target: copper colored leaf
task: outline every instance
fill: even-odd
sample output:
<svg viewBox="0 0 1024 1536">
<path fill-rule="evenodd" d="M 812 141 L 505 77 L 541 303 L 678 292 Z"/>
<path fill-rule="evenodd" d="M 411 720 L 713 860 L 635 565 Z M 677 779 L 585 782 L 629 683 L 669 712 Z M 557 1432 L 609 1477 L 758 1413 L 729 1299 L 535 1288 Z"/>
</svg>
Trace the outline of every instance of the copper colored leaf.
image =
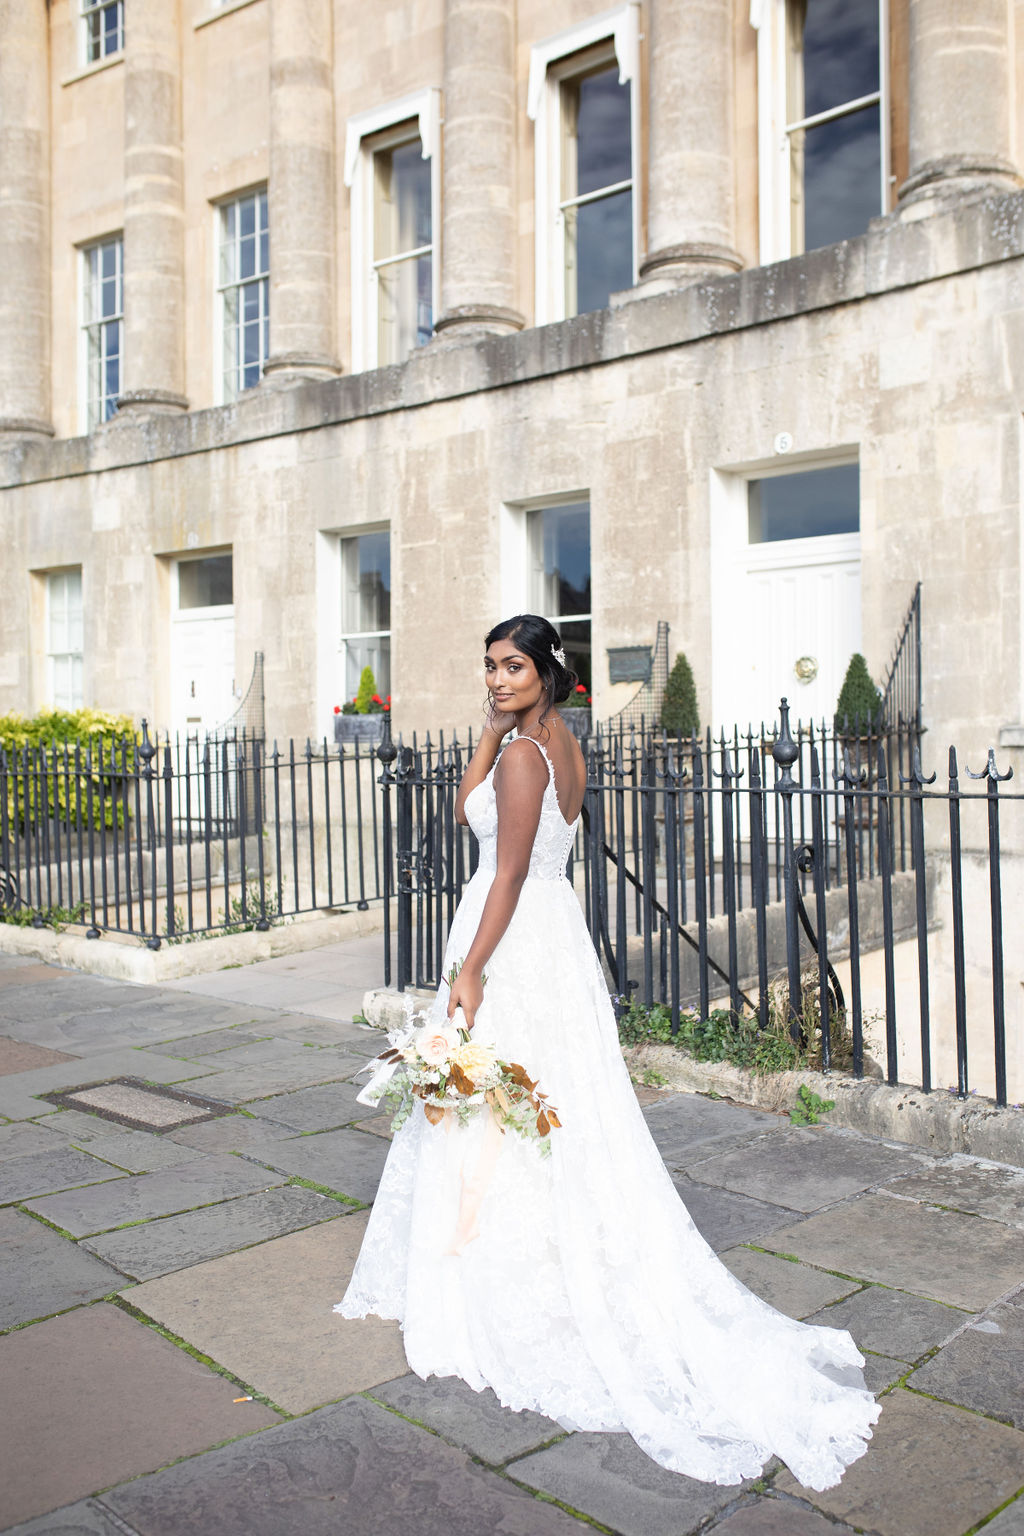
<svg viewBox="0 0 1024 1536">
<path fill-rule="evenodd" d="M 435 1104 L 424 1103 L 424 1112 L 428 1120 L 432 1124 L 438 1124 L 443 1120 L 447 1112 L 445 1109 Z"/>
<path fill-rule="evenodd" d="M 543 1110 L 538 1114 L 536 1123 L 538 1132 L 541 1137 L 548 1136 L 550 1128 L 548 1119 Z"/>
<path fill-rule="evenodd" d="M 550 1125 L 555 1128 L 561 1128 L 561 1122 L 555 1109 L 551 1106 L 547 1106 L 546 1111 L 547 1117 Z"/>
</svg>

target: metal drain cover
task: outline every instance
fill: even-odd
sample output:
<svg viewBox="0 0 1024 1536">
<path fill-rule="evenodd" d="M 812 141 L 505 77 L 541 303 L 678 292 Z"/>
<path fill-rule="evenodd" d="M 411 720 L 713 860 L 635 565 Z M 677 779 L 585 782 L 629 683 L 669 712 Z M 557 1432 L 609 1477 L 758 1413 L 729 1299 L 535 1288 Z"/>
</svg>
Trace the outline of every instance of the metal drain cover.
<svg viewBox="0 0 1024 1536">
<path fill-rule="evenodd" d="M 133 1078 L 120 1078 L 39 1096 L 60 1107 L 88 1111 L 108 1120 L 133 1128 L 158 1132 L 200 1122 L 231 1113 L 232 1107 L 209 1100 L 198 1095 L 181 1093 L 171 1088 L 150 1085 Z"/>
</svg>

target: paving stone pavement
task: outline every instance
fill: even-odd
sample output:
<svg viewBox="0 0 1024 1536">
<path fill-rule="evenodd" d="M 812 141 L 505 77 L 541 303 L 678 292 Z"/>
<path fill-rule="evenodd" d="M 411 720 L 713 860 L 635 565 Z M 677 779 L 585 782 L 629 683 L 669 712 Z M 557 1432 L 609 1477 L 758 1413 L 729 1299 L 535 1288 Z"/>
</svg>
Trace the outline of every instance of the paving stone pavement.
<svg viewBox="0 0 1024 1536">
<path fill-rule="evenodd" d="M 360 1069 L 381 1038 L 352 1022 L 363 992 L 379 982 L 379 940 L 369 939 L 159 987 L 136 987 L 0 956 L 0 1365 L 6 1426 L 0 1441 L 0 1529 L 26 1536 L 178 1536 L 186 1529 L 235 1536 L 436 1535 L 558 1536 L 600 1529 L 624 1536 L 838 1536 L 964 1536 L 984 1523 L 985 1536 L 1024 1536 L 1024 1171 L 963 1156 L 944 1157 L 827 1126 L 795 1130 L 783 1115 L 694 1095 L 641 1093 L 650 1129 L 699 1228 L 742 1282 L 793 1318 L 849 1329 L 866 1356 L 866 1380 L 884 1406 L 867 1454 L 827 1494 L 805 1490 L 776 1462 L 751 1486 L 722 1488 L 663 1472 L 624 1435 L 571 1434 L 535 1413 L 514 1414 L 457 1380 L 411 1376 L 395 1323 L 343 1320 L 330 1310 L 346 1285 L 368 1215 L 330 1194 L 371 1202 L 387 1150 L 387 1121 L 356 1101 Z M 187 1087 L 234 1110 L 206 1123 L 147 1133 L 45 1101 L 41 1093 L 122 1076 Z"/>
</svg>

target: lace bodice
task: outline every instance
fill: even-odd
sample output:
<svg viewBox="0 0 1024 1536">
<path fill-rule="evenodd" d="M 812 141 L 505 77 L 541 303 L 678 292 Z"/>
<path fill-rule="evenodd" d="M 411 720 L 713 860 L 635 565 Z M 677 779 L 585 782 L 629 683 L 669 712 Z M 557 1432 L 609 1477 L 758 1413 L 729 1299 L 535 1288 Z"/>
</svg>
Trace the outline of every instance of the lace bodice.
<svg viewBox="0 0 1024 1536">
<path fill-rule="evenodd" d="M 517 738 L 531 741 L 541 753 L 548 769 L 548 782 L 543 796 L 540 819 L 531 856 L 528 878 L 552 880 L 564 877 L 567 861 L 579 821 L 579 816 L 570 826 L 559 809 L 552 761 L 543 746 L 533 737 Z M 493 778 L 496 763 L 483 782 L 475 787 L 466 800 L 465 807 L 468 822 L 479 843 L 480 869 L 493 874 L 496 867 L 497 830 L 498 818 Z"/>
</svg>

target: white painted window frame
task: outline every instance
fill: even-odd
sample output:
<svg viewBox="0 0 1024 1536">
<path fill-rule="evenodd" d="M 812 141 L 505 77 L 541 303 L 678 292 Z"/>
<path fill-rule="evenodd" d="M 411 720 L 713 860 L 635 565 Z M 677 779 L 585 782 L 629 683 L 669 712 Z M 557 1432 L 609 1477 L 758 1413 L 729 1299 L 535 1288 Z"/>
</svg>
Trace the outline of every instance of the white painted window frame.
<svg viewBox="0 0 1024 1536">
<path fill-rule="evenodd" d="M 593 500 L 590 488 L 578 488 L 519 501 L 502 503 L 499 521 L 500 607 L 503 613 L 533 612 L 532 575 L 532 559 L 529 528 L 531 515 L 539 511 L 585 502 L 589 507 L 591 542 L 591 585 L 593 593 Z M 564 615 L 566 622 L 590 621 L 592 654 L 594 645 L 594 613 Z M 560 615 L 544 614 L 557 628 L 561 620 Z"/>
<path fill-rule="evenodd" d="M 350 117 L 345 126 L 344 183 L 351 191 L 350 210 L 352 316 L 352 372 L 364 371 L 378 366 L 378 343 L 377 284 L 373 245 L 374 221 L 374 154 L 378 148 L 393 147 L 379 138 L 411 120 L 417 123 L 423 158 L 430 161 L 431 183 L 431 210 L 432 310 L 435 317 L 440 311 L 441 255 L 441 181 L 439 159 L 441 120 L 441 91 L 431 86 Z"/>
<path fill-rule="evenodd" d="M 99 63 L 115 57 L 124 51 L 125 24 L 124 19 L 124 0 L 79 0 L 80 61 L 85 66 Z M 90 36 L 91 19 L 107 10 L 116 7 L 117 12 L 116 33 L 116 45 L 107 51 L 97 53 L 94 58 L 90 52 L 91 41 Z"/>
<path fill-rule="evenodd" d="M 51 707 L 74 710 L 82 707 L 84 702 L 84 641 L 81 634 L 84 611 L 84 592 L 81 566 L 73 566 L 46 573 L 46 587 L 45 620 L 47 671 L 47 696 Z M 78 618 L 80 644 L 77 649 L 73 647 L 57 650 L 53 643 L 55 583 L 63 582 L 64 624 L 69 625 L 67 594 L 68 579 L 78 575 Z M 70 699 L 58 702 L 56 687 L 56 668 L 58 661 L 71 661 L 71 672 L 74 679 L 74 661 L 79 662 L 78 687 L 73 686 Z"/>
<path fill-rule="evenodd" d="M 389 642 L 389 670 L 390 666 L 390 646 L 393 636 L 392 626 L 386 629 L 353 631 L 344 628 L 345 606 L 342 594 L 342 584 L 344 579 L 343 560 L 343 545 L 348 541 L 372 534 L 387 533 L 389 543 L 389 572 L 391 568 L 391 523 L 385 519 L 373 523 L 354 527 L 339 531 L 337 538 L 338 613 L 339 617 L 337 647 L 338 653 L 343 659 L 346 655 L 346 649 L 349 642 L 385 639 Z M 379 688 L 381 679 L 376 679 Z M 344 698 L 341 703 L 348 702 Z"/>
<path fill-rule="evenodd" d="M 80 433 L 87 434 L 102 424 L 102 389 L 99 399 L 94 399 L 91 390 L 92 378 L 89 364 L 91 332 L 116 323 L 120 328 L 120 346 L 119 393 L 124 387 L 124 346 L 123 233 L 116 232 L 88 242 L 78 248 L 78 305 L 79 327 L 78 366 L 78 416 Z M 88 291 L 91 283 L 90 260 L 92 253 L 116 243 L 119 253 L 118 259 L 121 306 L 117 313 L 98 320 L 91 318 Z"/>
<path fill-rule="evenodd" d="M 527 111 L 535 126 L 535 323 L 539 325 L 566 318 L 563 217 L 561 211 L 562 142 L 563 128 L 562 85 L 580 71 L 573 58 L 582 52 L 607 43 L 609 62 L 618 62 L 620 84 L 630 83 L 633 252 L 633 282 L 638 281 L 641 161 L 640 40 L 640 6 L 637 0 L 623 4 L 537 43 L 531 48 Z"/>
<path fill-rule="evenodd" d="M 231 404 L 249 391 L 243 387 L 232 394 L 226 386 L 224 364 L 225 332 L 228 321 L 227 308 L 227 293 L 255 280 L 261 283 L 261 343 L 260 376 L 262 380 L 267 354 L 263 349 L 262 315 L 269 311 L 270 289 L 270 265 L 264 273 L 225 283 L 221 281 L 221 255 L 224 220 L 227 208 L 261 194 L 268 199 L 268 261 L 272 262 L 272 252 L 270 246 L 270 215 L 268 189 L 264 182 L 219 199 L 212 205 L 214 218 L 213 261 L 213 279 L 215 299 L 215 324 L 213 328 L 215 399 L 217 404 Z"/>
<path fill-rule="evenodd" d="M 750 23 L 757 33 L 759 189 L 759 240 L 761 265 L 786 259 L 793 255 L 791 225 L 791 162 L 789 133 L 847 113 L 858 103 L 864 105 L 877 100 L 880 108 L 880 208 L 883 213 L 889 210 L 892 198 L 890 135 L 889 20 L 888 0 L 877 0 L 879 13 L 879 91 L 868 97 L 853 99 L 798 123 L 787 122 L 787 0 L 750 0 Z"/>
</svg>

